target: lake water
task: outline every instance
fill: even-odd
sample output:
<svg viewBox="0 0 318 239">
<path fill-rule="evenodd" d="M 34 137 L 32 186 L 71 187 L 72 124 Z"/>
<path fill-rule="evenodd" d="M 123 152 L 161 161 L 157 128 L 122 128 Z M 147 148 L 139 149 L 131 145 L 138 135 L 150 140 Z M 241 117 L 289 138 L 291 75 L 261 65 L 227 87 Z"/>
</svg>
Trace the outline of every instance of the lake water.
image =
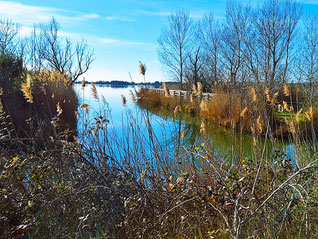
<svg viewBox="0 0 318 239">
<path fill-rule="evenodd" d="M 138 125 L 139 129 L 138 134 L 143 134 L 143 144 L 148 146 L 150 140 L 148 122 L 152 127 L 151 132 L 158 142 L 164 146 L 169 153 L 173 154 L 182 147 L 192 148 L 202 144 L 204 139 L 200 131 L 201 122 L 198 118 L 194 118 L 187 116 L 174 116 L 173 112 L 162 107 L 153 108 L 148 110 L 141 108 L 131 100 L 131 92 L 138 91 L 139 87 L 112 87 L 108 85 L 96 85 L 99 101 L 92 96 L 91 86 L 87 85 L 83 91 L 81 85 L 76 85 L 75 90 L 79 98 L 79 104 L 85 103 L 89 105 L 90 109 L 86 119 L 94 121 L 101 111 L 110 122 L 108 127 L 116 133 L 116 137 L 126 141 L 133 140 L 126 135 L 128 131 L 132 134 L 137 131 L 131 129 L 133 124 Z M 212 125 L 208 125 L 207 130 L 208 140 L 214 148 L 215 155 L 222 158 L 231 157 L 246 157 L 252 155 L 252 150 L 253 140 L 251 136 L 247 135 L 236 134 L 231 131 L 220 126 Z M 283 143 L 279 143 L 279 149 L 285 152 L 289 158 L 293 158 L 294 151 L 292 145 Z M 82 132 L 83 118 L 78 121 L 78 131 Z M 123 106 L 122 99 L 122 95 L 127 99 L 127 103 Z M 271 153 L 272 147 L 266 147 L 269 151 L 266 153 Z"/>
</svg>

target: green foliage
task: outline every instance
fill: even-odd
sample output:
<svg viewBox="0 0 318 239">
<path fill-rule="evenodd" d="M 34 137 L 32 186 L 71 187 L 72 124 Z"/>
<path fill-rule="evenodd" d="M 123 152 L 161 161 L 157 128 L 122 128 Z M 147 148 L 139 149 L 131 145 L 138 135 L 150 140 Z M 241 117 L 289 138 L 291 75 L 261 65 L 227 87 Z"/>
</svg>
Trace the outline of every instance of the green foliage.
<svg viewBox="0 0 318 239">
<path fill-rule="evenodd" d="M 7 93 L 5 94 L 16 92 L 20 90 L 21 78 L 21 76 L 23 72 L 23 64 L 22 59 L 18 57 L 11 53 L 7 53 L 2 51 L 0 55 L 0 87 Z"/>
</svg>

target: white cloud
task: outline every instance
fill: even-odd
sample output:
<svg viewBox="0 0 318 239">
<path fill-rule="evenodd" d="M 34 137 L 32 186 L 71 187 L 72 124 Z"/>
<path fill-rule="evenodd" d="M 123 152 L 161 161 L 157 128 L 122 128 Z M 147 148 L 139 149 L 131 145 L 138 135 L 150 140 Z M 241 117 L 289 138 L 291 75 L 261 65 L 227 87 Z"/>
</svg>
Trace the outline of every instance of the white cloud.
<svg viewBox="0 0 318 239">
<path fill-rule="evenodd" d="M 108 16 L 104 18 L 109 21 L 117 21 L 130 22 L 134 22 L 135 20 L 136 19 L 125 16 Z"/>
<path fill-rule="evenodd" d="M 101 17 L 97 14 L 85 14 L 81 16 L 84 18 L 87 19 L 95 19 Z"/>
<path fill-rule="evenodd" d="M 11 19 L 16 22 L 20 23 L 24 25 L 32 25 L 33 23 L 50 21 L 51 17 L 55 17 L 59 22 L 72 21 L 78 21 L 98 18 L 100 16 L 97 14 L 86 14 L 78 12 L 62 9 L 56 8 L 35 6 L 25 5 L 20 3 L 8 1 L 0 1 L 0 16 L 3 18 L 7 18 Z"/>
<path fill-rule="evenodd" d="M 109 38 L 96 38 L 100 43 L 105 44 L 111 46 L 136 46 L 143 47 L 149 50 L 152 50 L 156 48 L 156 45 L 151 43 L 135 41 L 130 41 L 120 40 Z"/>
<path fill-rule="evenodd" d="M 171 12 L 165 11 L 150 11 L 142 10 L 138 10 L 134 13 L 141 15 L 154 16 L 170 16 L 171 14 Z"/>
</svg>

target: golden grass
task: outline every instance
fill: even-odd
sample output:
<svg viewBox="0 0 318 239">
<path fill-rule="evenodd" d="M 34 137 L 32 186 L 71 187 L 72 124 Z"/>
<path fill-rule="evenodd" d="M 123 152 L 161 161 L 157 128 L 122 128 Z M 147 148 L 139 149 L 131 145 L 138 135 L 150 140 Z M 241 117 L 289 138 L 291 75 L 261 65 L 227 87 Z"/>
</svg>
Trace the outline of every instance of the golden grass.
<svg viewBox="0 0 318 239">
<path fill-rule="evenodd" d="M 164 93 L 165 91 L 165 96 L 170 96 L 170 92 L 169 89 L 165 83 L 163 83 Z"/>
<path fill-rule="evenodd" d="M 13 122 L 19 125 L 18 127 L 24 128 L 24 131 L 31 135 L 37 131 L 42 127 L 47 127 L 47 134 L 51 134 L 49 125 L 53 118 L 57 116 L 59 117 L 59 127 L 63 130 L 67 129 L 76 130 L 76 117 L 74 112 L 77 110 L 77 96 L 72 87 L 71 82 L 71 78 L 65 74 L 61 74 L 57 72 L 42 71 L 38 73 L 29 74 L 26 79 L 21 85 L 21 89 L 27 102 L 32 104 L 28 107 L 23 107 L 18 109 L 14 112 L 9 112 Z M 37 122 L 35 126 L 31 128 L 25 124 L 25 120 L 30 118 L 35 119 L 32 121 Z M 42 129 L 42 134 L 45 138 L 45 129 Z M 21 102 L 19 103 L 22 105 L 25 103 Z"/>
<path fill-rule="evenodd" d="M 91 85 L 91 89 L 93 98 L 98 100 L 99 99 L 98 96 L 96 87 L 94 83 L 92 81 Z"/>
<path fill-rule="evenodd" d="M 289 95 L 290 97 L 290 91 L 286 83 L 285 83 L 283 87 L 284 91 L 284 95 L 288 97 Z"/>
</svg>

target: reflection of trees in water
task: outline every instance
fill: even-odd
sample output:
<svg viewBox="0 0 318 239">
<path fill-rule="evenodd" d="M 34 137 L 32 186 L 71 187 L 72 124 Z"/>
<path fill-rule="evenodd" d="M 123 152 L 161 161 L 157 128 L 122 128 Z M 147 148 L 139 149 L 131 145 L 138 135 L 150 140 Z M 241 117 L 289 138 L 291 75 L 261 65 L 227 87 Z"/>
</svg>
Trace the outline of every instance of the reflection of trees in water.
<svg viewBox="0 0 318 239">
<path fill-rule="evenodd" d="M 179 113 L 176 117 L 173 111 L 164 107 L 156 106 L 151 107 L 148 105 L 147 107 L 140 105 L 139 106 L 158 116 L 162 119 L 168 121 L 173 122 L 172 129 L 167 135 L 166 145 L 170 145 L 174 147 L 176 157 L 177 159 L 182 147 L 193 149 L 205 141 L 205 137 L 200 132 L 201 119 L 198 117 L 193 117 L 183 113 Z M 222 159 L 230 158 L 233 159 L 240 159 L 247 157 L 254 158 L 253 149 L 253 140 L 252 136 L 242 134 L 214 124 L 208 124 L 206 129 L 208 142 L 214 150 L 214 154 L 217 158 Z M 287 147 L 286 143 L 280 141 L 273 146 L 268 140 L 265 149 L 266 149 L 265 154 L 270 155 L 274 152 L 274 148 L 285 152 L 290 156 L 294 146 Z M 259 149 L 262 150 L 265 142 L 262 137 L 258 143 Z"/>
<path fill-rule="evenodd" d="M 180 148 L 185 147 L 194 149 L 196 146 L 201 144 L 205 140 L 200 131 L 200 125 L 201 121 L 198 117 L 194 117 L 181 113 L 175 116 L 172 110 L 160 106 L 150 107 L 148 105 L 147 109 L 152 113 L 159 116 L 164 120 L 173 120 L 173 128 L 169 134 L 169 138 L 166 142 L 166 144 L 173 145 L 176 149 L 176 156 L 180 152 Z M 214 149 L 215 155 L 219 158 L 225 158 L 230 157 L 232 158 L 253 157 L 253 140 L 251 136 L 238 133 L 220 126 L 212 124 L 208 124 L 207 127 L 207 137 L 209 142 Z M 272 146 L 268 145 L 266 148 L 268 154 L 272 153 Z M 258 147 L 262 148 L 265 143 L 261 141 Z M 279 148 L 283 149 L 285 144 L 279 143 Z M 142 105 L 139 106 L 143 108 Z"/>
</svg>

